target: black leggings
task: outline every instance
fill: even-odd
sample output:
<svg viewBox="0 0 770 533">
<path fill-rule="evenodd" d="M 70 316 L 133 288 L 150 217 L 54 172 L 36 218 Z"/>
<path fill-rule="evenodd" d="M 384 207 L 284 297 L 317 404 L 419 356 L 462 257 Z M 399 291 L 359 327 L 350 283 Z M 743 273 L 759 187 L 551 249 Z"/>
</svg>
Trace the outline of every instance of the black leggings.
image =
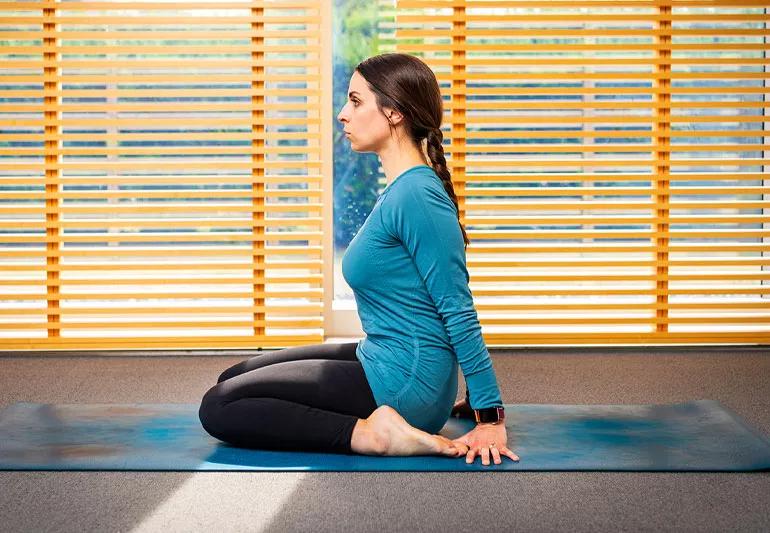
<svg viewBox="0 0 770 533">
<path fill-rule="evenodd" d="M 367 418 L 377 407 L 362 366 L 355 355 L 356 343 L 299 346 L 263 353 L 230 367 L 221 374 L 217 384 L 204 395 L 199 411 L 199 417 L 204 429 L 214 437 L 239 447 L 343 453 L 350 454 L 353 429 L 359 418 Z"/>
</svg>

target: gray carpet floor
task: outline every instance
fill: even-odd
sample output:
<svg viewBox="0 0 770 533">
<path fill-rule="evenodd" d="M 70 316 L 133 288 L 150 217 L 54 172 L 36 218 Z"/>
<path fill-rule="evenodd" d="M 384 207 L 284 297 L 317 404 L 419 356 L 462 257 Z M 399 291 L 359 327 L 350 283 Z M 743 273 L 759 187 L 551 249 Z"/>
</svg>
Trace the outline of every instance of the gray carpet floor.
<svg viewBox="0 0 770 533">
<path fill-rule="evenodd" d="M 468 473 L 330 473 L 0 472 L 0 531 L 60 532 L 105 531 L 306 531 L 310 532 L 513 531 L 759 531 L 770 532 L 770 473 L 616 473 L 612 472 Z M 706 399 L 719 400 L 768 437 L 770 433 L 770 347 L 693 347 L 557 348 L 490 350 L 505 403 L 625 404 L 664 403 Z M 144 357 L 115 353 L 98 356 L 0 353 L 0 408 L 18 401 L 50 403 L 196 403 L 224 368 L 254 354 L 246 351 L 221 353 L 184 351 Z M 465 394 L 462 379 L 459 394 Z"/>
</svg>

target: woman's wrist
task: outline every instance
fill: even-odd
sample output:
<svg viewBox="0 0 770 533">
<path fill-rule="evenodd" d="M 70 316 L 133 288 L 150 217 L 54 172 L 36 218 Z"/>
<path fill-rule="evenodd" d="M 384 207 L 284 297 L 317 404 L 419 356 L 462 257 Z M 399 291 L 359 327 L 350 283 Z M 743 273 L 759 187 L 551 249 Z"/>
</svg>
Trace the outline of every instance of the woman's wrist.
<svg viewBox="0 0 770 533">
<path fill-rule="evenodd" d="M 503 423 L 505 418 L 504 406 L 496 406 L 498 407 L 493 407 L 478 409 L 474 409 L 474 416 L 477 423 L 489 423 L 496 424 Z"/>
</svg>

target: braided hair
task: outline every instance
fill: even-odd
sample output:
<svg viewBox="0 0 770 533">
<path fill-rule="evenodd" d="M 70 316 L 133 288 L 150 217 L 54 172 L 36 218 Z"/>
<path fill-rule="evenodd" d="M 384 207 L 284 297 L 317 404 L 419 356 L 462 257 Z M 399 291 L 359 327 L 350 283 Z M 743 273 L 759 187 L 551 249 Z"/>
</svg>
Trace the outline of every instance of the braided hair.
<svg viewBox="0 0 770 533">
<path fill-rule="evenodd" d="M 432 167 L 441 180 L 448 195 L 456 207 L 458 214 L 458 220 L 466 248 L 470 242 L 465 229 L 459 219 L 459 206 L 456 194 L 451 179 L 450 173 L 447 167 L 443 147 L 443 133 L 439 126 L 428 131 L 426 138 L 427 142 L 427 151 Z"/>
<path fill-rule="evenodd" d="M 384 106 L 396 110 L 404 117 L 407 130 L 414 145 L 422 151 L 422 141 L 426 142 L 425 150 L 434 170 L 442 182 L 444 188 L 457 210 L 458 221 L 466 248 L 470 242 L 465 229 L 460 220 L 459 205 L 444 154 L 441 125 L 443 118 L 443 102 L 438 82 L 434 73 L 421 59 L 411 55 L 400 53 L 388 53 L 371 57 L 358 64 L 355 70 L 360 73 L 376 96 L 378 109 L 382 112 Z M 391 125 L 391 131 L 395 128 Z"/>
</svg>

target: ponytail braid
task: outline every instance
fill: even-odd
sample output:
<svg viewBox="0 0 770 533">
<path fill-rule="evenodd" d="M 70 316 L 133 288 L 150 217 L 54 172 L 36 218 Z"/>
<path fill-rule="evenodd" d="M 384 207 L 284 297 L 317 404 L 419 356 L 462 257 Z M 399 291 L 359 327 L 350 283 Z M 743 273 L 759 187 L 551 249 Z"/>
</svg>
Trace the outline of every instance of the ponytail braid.
<svg viewBox="0 0 770 533">
<path fill-rule="evenodd" d="M 441 128 L 429 128 L 427 136 L 427 152 L 433 168 L 441 180 L 446 191 L 457 209 L 458 220 L 466 249 L 470 242 L 464 227 L 460 221 L 459 207 L 458 202 L 451 179 L 450 173 L 447 167 L 442 143 L 443 139 L 443 134 Z"/>
</svg>

